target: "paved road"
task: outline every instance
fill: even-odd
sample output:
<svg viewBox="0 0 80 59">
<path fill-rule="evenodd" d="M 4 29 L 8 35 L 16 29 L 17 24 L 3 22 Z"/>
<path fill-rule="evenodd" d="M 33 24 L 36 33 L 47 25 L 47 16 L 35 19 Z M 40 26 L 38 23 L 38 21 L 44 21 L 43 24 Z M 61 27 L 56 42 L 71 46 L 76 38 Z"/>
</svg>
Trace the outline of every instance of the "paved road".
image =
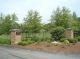
<svg viewBox="0 0 80 59">
<path fill-rule="evenodd" d="M 51 53 L 38 51 L 30 50 L 22 49 L 18 48 L 14 48 L 8 47 L 0 46 L 0 59 L 80 59 L 80 53 L 61 53 L 63 52 L 56 53 L 58 52 Z"/>
</svg>

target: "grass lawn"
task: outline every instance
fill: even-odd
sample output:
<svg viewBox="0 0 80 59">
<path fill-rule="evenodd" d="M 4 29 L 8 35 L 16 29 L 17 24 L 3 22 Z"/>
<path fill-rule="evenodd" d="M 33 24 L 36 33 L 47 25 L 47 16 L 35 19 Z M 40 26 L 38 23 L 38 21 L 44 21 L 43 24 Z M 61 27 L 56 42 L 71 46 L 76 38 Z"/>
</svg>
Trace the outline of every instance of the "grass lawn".
<svg viewBox="0 0 80 59">
<path fill-rule="evenodd" d="M 0 44 L 10 44 L 10 39 L 9 35 L 0 35 Z"/>
</svg>

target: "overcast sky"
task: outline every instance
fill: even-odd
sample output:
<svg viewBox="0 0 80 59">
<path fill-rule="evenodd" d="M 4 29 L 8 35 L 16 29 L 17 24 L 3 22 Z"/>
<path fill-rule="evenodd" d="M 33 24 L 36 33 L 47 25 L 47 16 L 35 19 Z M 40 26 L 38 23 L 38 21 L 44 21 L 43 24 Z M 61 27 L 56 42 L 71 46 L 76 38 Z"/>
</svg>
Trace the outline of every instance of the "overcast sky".
<svg viewBox="0 0 80 59">
<path fill-rule="evenodd" d="M 50 18 L 50 16 L 53 10 L 55 10 L 59 5 L 59 7 L 63 7 L 64 6 L 68 8 L 72 11 L 75 11 L 79 17 L 80 15 L 80 0 L 0 0 L 0 13 L 7 14 L 11 14 L 15 12 L 17 15 L 19 19 L 19 23 L 20 22 L 24 21 L 22 20 L 24 16 L 25 17 L 26 14 L 27 16 L 27 12 L 32 9 L 38 11 L 42 17 L 43 21 L 42 22 L 46 23 L 46 21 L 47 23 Z"/>
</svg>

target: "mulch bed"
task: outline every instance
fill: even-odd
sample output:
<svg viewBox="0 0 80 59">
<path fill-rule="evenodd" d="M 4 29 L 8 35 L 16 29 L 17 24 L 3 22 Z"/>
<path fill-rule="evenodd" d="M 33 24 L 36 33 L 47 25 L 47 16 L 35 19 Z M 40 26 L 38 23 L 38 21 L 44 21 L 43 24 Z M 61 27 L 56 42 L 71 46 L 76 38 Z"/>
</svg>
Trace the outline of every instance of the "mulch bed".
<svg viewBox="0 0 80 59">
<path fill-rule="evenodd" d="M 80 52 L 80 42 L 78 43 L 73 44 L 73 43 L 67 45 L 63 44 L 65 43 L 57 44 L 56 45 L 52 43 L 42 42 L 40 43 L 36 43 L 24 46 L 16 45 L 14 47 L 29 48 L 30 49 L 38 50 L 51 52 L 56 52 L 54 51 L 59 52 Z"/>
<path fill-rule="evenodd" d="M 23 47 L 28 48 L 37 49 L 47 51 L 57 51 L 70 52 L 80 52 L 80 43 L 70 44 L 66 45 L 62 43 L 63 44 L 57 44 L 57 45 L 50 43 L 43 42 L 38 44 L 37 43 L 31 44 Z"/>
</svg>

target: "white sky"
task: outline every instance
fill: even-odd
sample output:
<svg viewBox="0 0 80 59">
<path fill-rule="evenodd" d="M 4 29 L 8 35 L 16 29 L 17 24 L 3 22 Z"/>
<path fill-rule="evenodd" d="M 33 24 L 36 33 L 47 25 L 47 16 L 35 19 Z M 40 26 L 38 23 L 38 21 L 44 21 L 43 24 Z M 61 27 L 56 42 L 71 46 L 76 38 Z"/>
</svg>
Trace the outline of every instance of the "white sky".
<svg viewBox="0 0 80 59">
<path fill-rule="evenodd" d="M 27 12 L 32 9 L 38 11 L 42 17 L 43 21 L 41 22 L 47 23 L 50 18 L 51 15 L 53 10 L 55 10 L 59 5 L 59 7 L 63 7 L 64 6 L 68 8 L 72 11 L 75 11 L 79 17 L 80 15 L 80 0 L 0 0 L 0 14 L 2 12 L 4 14 L 11 14 L 15 12 L 17 15 L 19 19 L 19 22 L 23 22 L 23 20 L 22 20 L 25 16 L 26 14 L 27 16 Z"/>
</svg>

